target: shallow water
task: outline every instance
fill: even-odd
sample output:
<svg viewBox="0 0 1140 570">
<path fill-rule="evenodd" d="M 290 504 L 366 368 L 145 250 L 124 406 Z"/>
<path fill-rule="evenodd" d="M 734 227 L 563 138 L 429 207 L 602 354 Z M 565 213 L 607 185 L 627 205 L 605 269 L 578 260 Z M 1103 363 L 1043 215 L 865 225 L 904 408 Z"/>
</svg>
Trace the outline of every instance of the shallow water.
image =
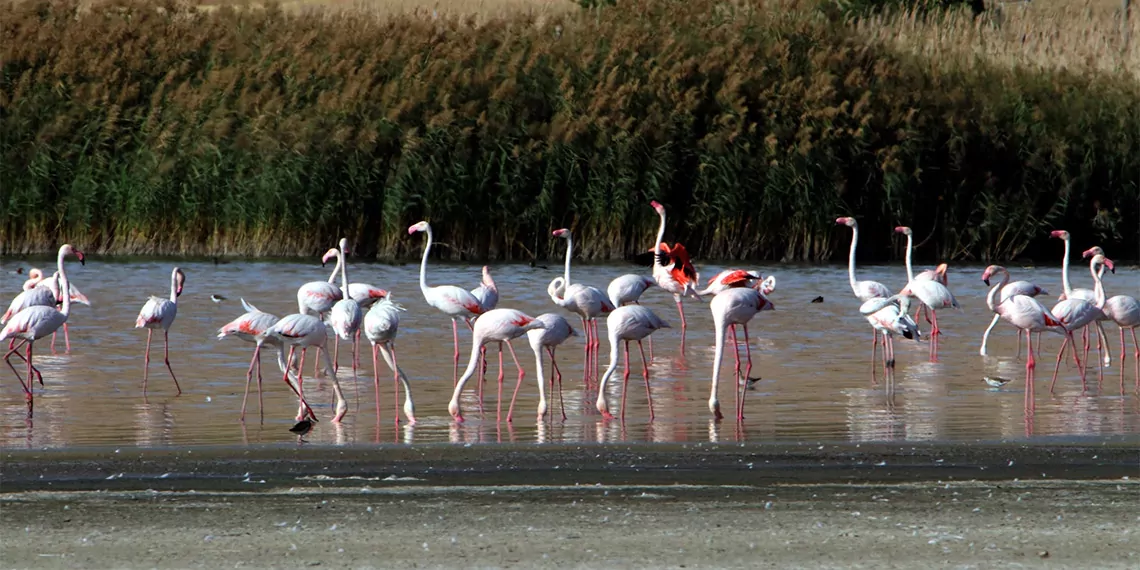
<svg viewBox="0 0 1140 570">
<path fill-rule="evenodd" d="M 989 321 L 980 266 L 951 266 L 950 287 L 964 308 L 942 312 L 938 362 L 929 362 L 927 344 L 897 339 L 894 382 L 886 383 L 880 367 L 872 381 L 869 349 L 870 331 L 848 286 L 845 266 L 757 266 L 779 280 L 772 298 L 777 310 L 759 314 L 750 325 L 754 377 L 762 378 L 748 394 L 745 421 L 733 421 L 732 358 L 726 353 L 719 400 L 729 420 L 712 422 L 707 407 L 714 337 L 708 304 L 685 300 L 688 329 L 685 351 L 680 352 L 680 322 L 671 296 L 655 287 L 641 301 L 675 327 L 655 333 L 650 370 L 656 420 L 651 423 L 635 345 L 626 422 L 603 421 L 582 389 L 582 337 L 573 337 L 558 351 L 568 418 L 535 422 L 534 356 L 524 338 L 514 344 L 526 374 L 512 424 L 495 422 L 495 359 L 489 358 L 485 416 L 480 417 L 472 381 L 462 401 L 467 422 L 457 425 L 446 412 L 453 384 L 450 321 L 425 303 L 418 287 L 418 267 L 352 263 L 348 279 L 389 289 L 403 307 L 396 358 L 412 382 L 418 423 L 395 426 L 392 377 L 381 360 L 379 421 L 376 416 L 370 353 L 363 352 L 359 379 L 353 382 L 349 352 L 341 345 L 339 379 L 351 406 L 343 424 L 330 423 L 331 381 L 310 379 L 312 358 L 306 360 L 306 394 L 321 420 L 304 441 L 331 444 L 455 442 L 721 442 L 1050 440 L 1078 441 L 1105 435 L 1134 435 L 1140 432 L 1140 400 L 1135 393 L 1131 353 L 1125 371 L 1125 392 L 1121 395 L 1117 327 L 1107 326 L 1114 359 L 1099 387 L 1095 367 L 1090 368 L 1088 393 L 1083 394 L 1077 368 L 1066 358 L 1055 396 L 1047 390 L 1061 336 L 1046 334 L 1037 372 L 1036 409 L 1027 417 L 1024 406 L 1024 360 L 1015 359 L 1015 330 L 1001 322 L 991 337 L 988 357 L 978 356 L 981 334 Z M 35 419 L 27 421 L 23 394 L 11 370 L 0 368 L 0 447 L 173 446 L 292 442 L 296 398 L 282 383 L 271 348 L 263 354 L 265 420 L 259 422 L 256 393 L 251 393 L 247 422 L 237 421 L 252 345 L 235 338 L 216 340 L 216 329 L 241 314 L 240 296 L 279 317 L 296 310 L 295 291 L 303 282 L 327 279 L 329 268 L 292 262 L 180 263 L 188 279 L 170 335 L 172 364 L 184 391 L 178 397 L 162 362 L 161 334 L 155 337 L 147 398 L 141 394 L 145 331 L 133 329 L 134 318 L 149 295 L 168 296 L 171 262 L 94 260 L 68 266 L 73 283 L 91 298 L 92 306 L 76 306 L 69 321 L 72 351 L 65 355 L 60 334 L 53 355 L 48 338 L 37 342 L 35 358 L 46 385 L 35 388 Z M 534 316 L 547 311 L 565 315 L 581 334 L 581 325 L 551 302 L 544 289 L 562 267 L 554 261 L 549 267 L 491 266 L 500 291 L 499 307 L 517 308 Z M 645 267 L 576 264 L 572 279 L 604 290 L 609 280 L 623 273 L 649 272 Z M 432 263 L 427 282 L 475 287 L 479 280 L 479 266 Z M 5 306 L 24 280 L 15 267 L 51 267 L 52 260 L 6 259 L 0 281 Z M 1011 268 L 1015 279 L 1028 279 L 1048 289 L 1047 307 L 1061 291 L 1059 268 Z M 858 275 L 900 289 L 906 282 L 902 265 L 861 267 Z M 1121 267 L 1105 280 L 1109 293 L 1136 294 L 1136 268 Z M 460 325 L 460 372 L 471 350 L 471 333 Z M 1091 279 L 1077 264 L 1072 271 L 1074 286 L 1091 287 Z M 504 397 L 508 400 L 516 374 L 508 352 Z M 985 385 L 984 375 L 1013 379 L 1001 389 Z M 609 398 L 616 414 L 622 389 L 617 381 Z M 721 270 L 720 265 L 699 265 L 703 280 Z M 608 341 L 601 339 L 601 367 L 608 365 Z M 228 297 L 222 303 L 211 302 L 212 293 Z"/>
</svg>

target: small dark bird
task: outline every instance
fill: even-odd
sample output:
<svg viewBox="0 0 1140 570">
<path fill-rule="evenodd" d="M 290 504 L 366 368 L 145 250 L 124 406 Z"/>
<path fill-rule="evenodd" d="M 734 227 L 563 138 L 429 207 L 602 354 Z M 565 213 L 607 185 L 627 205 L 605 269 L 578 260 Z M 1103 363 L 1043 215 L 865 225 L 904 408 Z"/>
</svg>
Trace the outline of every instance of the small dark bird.
<svg viewBox="0 0 1140 570">
<path fill-rule="evenodd" d="M 226 300 L 227 299 L 226 297 L 221 295 L 214 294 L 212 295 L 211 296 L 211 300 L 216 303 L 219 303 Z"/>
<path fill-rule="evenodd" d="M 986 376 L 982 379 L 986 384 L 992 387 L 999 388 L 1010 382 L 1012 380 L 1006 378 Z"/>
<path fill-rule="evenodd" d="M 758 382 L 763 379 L 760 377 L 748 377 L 747 380 L 746 389 L 750 390 L 754 390 Z"/>
<path fill-rule="evenodd" d="M 16 271 L 14 272 L 18 275 L 22 275 L 24 273 L 24 269 L 22 267 L 18 267 Z"/>
<path fill-rule="evenodd" d="M 298 422 L 292 427 L 290 429 L 291 432 L 296 433 L 303 436 L 310 432 L 313 426 L 312 420 L 305 419 Z"/>
<path fill-rule="evenodd" d="M 824 297 L 822 296 L 818 296 L 810 301 L 812 302 L 810 303 L 823 303 L 824 301 Z"/>
</svg>

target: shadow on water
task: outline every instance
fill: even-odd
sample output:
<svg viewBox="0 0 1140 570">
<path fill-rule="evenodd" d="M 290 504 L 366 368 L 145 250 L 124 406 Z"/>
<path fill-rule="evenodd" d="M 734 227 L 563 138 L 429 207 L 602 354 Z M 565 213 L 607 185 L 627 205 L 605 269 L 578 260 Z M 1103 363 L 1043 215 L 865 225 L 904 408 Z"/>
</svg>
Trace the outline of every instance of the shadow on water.
<svg viewBox="0 0 1140 570">
<path fill-rule="evenodd" d="M 450 321 L 422 301 L 416 265 L 350 264 L 349 280 L 387 288 L 404 307 L 396 347 L 398 361 L 412 382 L 418 424 L 395 423 L 390 372 L 380 364 L 380 416 L 375 413 L 371 360 L 363 344 L 359 378 L 352 380 L 349 350 L 340 350 L 341 381 L 350 409 L 343 424 L 331 423 L 332 391 L 328 379 L 306 379 L 305 390 L 320 421 L 303 437 L 291 432 L 297 401 L 282 384 L 271 348 L 263 353 L 265 422 L 260 424 L 253 393 L 247 423 L 237 421 L 252 344 L 215 338 L 217 328 L 242 313 L 240 297 L 279 317 L 295 311 L 295 291 L 304 282 L 327 279 L 329 268 L 289 262 L 180 263 L 188 279 L 170 335 L 172 364 L 185 392 L 177 398 L 160 358 L 152 360 L 148 398 L 140 393 L 145 332 L 132 328 L 136 314 L 149 295 L 168 294 L 170 261 L 94 261 L 68 268 L 74 282 L 93 303 L 75 307 L 69 322 L 73 351 L 64 355 L 62 336 L 52 353 L 48 338 L 37 343 L 36 360 L 46 384 L 36 389 L 34 422 L 26 423 L 24 397 L 10 370 L 0 366 L 0 446 L 7 448 L 60 448 L 102 446 L 175 447 L 209 445 L 310 444 L 350 445 L 436 443 L 843 442 L 1019 440 L 1079 440 L 1140 432 L 1140 404 L 1128 374 L 1124 396 L 1117 381 L 1118 352 L 1100 387 L 1092 370 L 1086 395 L 1071 360 L 1062 365 L 1057 394 L 1049 394 L 1046 381 L 1061 337 L 1046 335 L 1038 372 L 1035 412 L 1027 418 L 1023 407 L 1025 362 L 1015 359 L 1015 331 L 1003 323 L 994 330 L 987 358 L 977 355 L 981 334 L 989 321 L 979 267 L 952 267 L 950 284 L 964 309 L 940 313 L 939 363 L 928 362 L 926 344 L 897 339 L 894 378 L 871 377 L 870 330 L 848 286 L 845 267 L 770 267 L 780 286 L 771 296 L 777 310 L 760 313 L 749 325 L 755 382 L 747 392 L 745 422 L 711 422 L 707 404 L 713 354 L 712 322 L 707 302 L 685 301 L 689 326 L 685 354 L 679 353 L 680 323 L 671 295 L 654 288 L 641 301 L 676 328 L 655 333 L 650 372 L 656 420 L 650 424 L 639 359 L 634 355 L 626 422 L 603 421 L 582 386 L 582 336 L 572 338 L 558 350 L 568 420 L 537 422 L 533 356 L 523 339 L 514 342 L 526 372 L 513 423 L 495 423 L 496 361 L 489 361 L 485 417 L 480 418 L 474 381 L 461 399 L 469 421 L 456 425 L 446 411 L 452 388 Z M 516 308 L 535 316 L 548 311 L 563 314 L 580 330 L 577 320 L 552 304 L 544 291 L 559 267 L 492 266 L 500 292 L 499 306 Z M 455 284 L 470 290 L 480 282 L 478 266 L 431 264 L 428 284 Z M 573 280 L 604 289 L 610 279 L 639 267 L 585 265 L 573 268 Z M 1013 269 L 1014 279 L 1029 279 L 1054 292 L 1061 291 L 1059 269 Z M 860 276 L 901 288 L 905 282 L 903 267 L 861 267 Z M 0 278 L 5 304 L 18 291 L 24 277 L 12 271 L 33 264 L 9 259 Z M 721 403 L 732 402 L 732 356 L 725 355 Z M 460 326 L 461 369 L 470 352 L 470 331 Z M 514 369 L 508 357 L 504 394 L 514 389 Z M 1129 278 L 1118 275 L 1105 283 L 1110 295 L 1122 285 Z M 610 384 L 611 406 L 620 401 L 621 381 Z M 982 382 L 986 375 L 1011 380 L 998 388 Z M 600 369 L 608 364 L 608 341 L 601 339 Z M 722 267 L 702 266 L 705 278 Z"/>
</svg>

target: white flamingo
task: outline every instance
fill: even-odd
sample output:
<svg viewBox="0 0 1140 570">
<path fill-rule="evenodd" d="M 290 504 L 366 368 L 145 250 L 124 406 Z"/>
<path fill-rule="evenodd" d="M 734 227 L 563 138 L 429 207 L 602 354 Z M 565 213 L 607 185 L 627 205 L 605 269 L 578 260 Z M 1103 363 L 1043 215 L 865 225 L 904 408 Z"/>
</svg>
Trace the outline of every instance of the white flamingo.
<svg viewBox="0 0 1140 570">
<path fill-rule="evenodd" d="M 930 311 L 930 315 L 926 320 L 932 324 L 932 329 L 930 333 L 930 357 L 932 362 L 937 359 L 937 344 L 940 333 L 937 317 L 937 309 L 960 308 L 959 304 L 948 288 L 936 279 L 915 279 L 912 264 L 913 237 L 911 228 L 904 226 L 895 227 L 895 232 L 906 234 L 907 242 L 905 260 L 908 282 L 900 294 L 915 297 Z"/>
<path fill-rule="evenodd" d="M 1014 281 L 1004 286 L 1001 290 L 999 304 L 1014 295 L 1021 295 L 1031 297 L 1035 297 L 1039 295 L 1048 295 L 1048 291 L 1035 284 L 1022 280 Z M 989 325 L 984 332 L 981 345 L 979 352 L 981 356 L 987 356 L 987 344 L 989 335 L 1001 317 L 995 311 L 994 315 Z M 1019 328 L 1017 331 L 1018 338 L 1017 339 L 1018 346 L 1015 358 L 1020 356 L 1020 336 L 1023 330 Z"/>
<path fill-rule="evenodd" d="M 1062 281 L 1063 291 L 1057 300 L 1062 301 L 1068 299 L 1081 299 L 1095 304 L 1095 291 L 1087 288 L 1072 288 L 1070 284 L 1069 275 L 1071 236 L 1069 232 L 1064 230 L 1055 230 L 1050 233 L 1050 237 L 1061 239 L 1064 244 L 1064 252 L 1062 262 Z M 1100 342 L 1107 346 L 1107 335 L 1099 321 L 1095 323 Z M 1111 352 L 1107 351 L 1103 356 L 1102 362 L 1104 366 L 1109 366 L 1111 362 Z M 1088 336 L 1089 332 L 1086 328 L 1082 334 L 1084 342 L 1088 346 Z M 1085 252 L 1084 257 L 1090 257 L 1092 249 L 1100 249 L 1095 247 Z"/>
<path fill-rule="evenodd" d="M 169 299 L 151 296 L 141 309 L 136 320 L 135 328 L 146 328 L 148 333 L 144 363 L 144 372 L 143 395 L 146 395 L 150 359 L 149 354 L 153 331 L 161 327 L 164 333 L 164 361 L 174 381 L 178 395 L 182 392 L 169 361 L 169 345 L 168 332 L 177 315 L 177 298 L 182 293 L 185 281 L 185 275 L 179 267 L 173 267 L 171 275 L 171 286 Z"/>
<path fill-rule="evenodd" d="M 405 310 L 392 301 L 390 294 L 374 304 L 364 317 L 363 330 L 365 335 L 372 344 L 372 351 L 377 418 L 379 418 L 380 406 L 379 370 L 377 352 L 381 355 L 394 376 L 394 399 L 396 404 L 395 423 L 399 424 L 399 387 L 403 385 L 405 396 L 403 410 L 409 424 L 416 424 L 411 388 L 406 375 L 398 365 L 396 359 L 394 342 L 398 333 L 399 311 Z"/>
<path fill-rule="evenodd" d="M 34 367 L 33 358 L 33 343 L 59 329 L 68 319 L 71 302 L 70 296 L 65 296 L 62 301 L 62 309 L 57 310 L 54 305 L 49 306 L 39 305 L 26 308 L 12 317 L 0 332 L 0 342 L 6 339 L 20 339 L 22 343 L 9 350 L 4 359 L 20 381 L 24 389 L 26 401 L 28 405 L 28 418 L 33 416 L 33 373 L 39 375 L 42 386 L 42 377 Z M 85 265 L 85 255 L 69 244 L 64 244 L 59 250 L 57 256 L 58 275 L 64 289 L 70 286 L 64 268 L 64 260 L 67 255 L 74 255 L 81 263 Z M 26 384 L 9 359 L 15 353 L 27 362 L 27 379 Z M 17 350 L 26 344 L 25 355 L 19 355 Z"/>
<path fill-rule="evenodd" d="M 475 372 L 481 350 L 486 343 L 497 342 L 499 347 L 498 404 L 497 419 L 501 421 L 502 390 L 504 374 L 502 355 L 502 344 L 506 344 L 518 370 L 518 379 L 507 417 L 508 422 L 512 421 L 514 402 L 525 373 L 518 361 L 510 341 L 523 335 L 530 330 L 543 327 L 544 323 L 515 309 L 497 308 L 483 314 L 476 319 L 473 328 L 473 344 L 469 364 L 457 383 L 448 407 L 449 412 L 457 422 L 464 422 L 458 400 L 465 384 Z"/>
<path fill-rule="evenodd" d="M 1100 276 L 1097 271 L 1098 267 L 1105 267 L 1114 272 L 1114 263 L 1101 254 L 1097 254 L 1090 262 L 1090 271 L 1094 280 L 1094 302 L 1072 297 L 1059 301 L 1050 311 L 1065 328 L 1070 331 L 1081 329 L 1094 322 L 1106 318 L 1102 310 L 1106 301 L 1105 294 Z M 1068 337 L 1063 342 L 1058 354 L 1053 377 L 1049 392 L 1053 393 L 1061 361 L 1068 342 Z M 1103 357 L 1104 343 L 1097 337 L 1098 351 Z M 1085 376 L 1082 371 L 1082 390 L 1087 389 Z M 1103 379 L 1103 369 L 1098 367 L 1098 377 Z M 1074 345 L 1072 349 L 1075 355 L 1078 348 Z M 1085 350 L 1087 359 L 1087 339 Z"/>
<path fill-rule="evenodd" d="M 651 201 L 650 205 L 658 214 L 660 221 L 653 248 L 654 256 L 652 274 L 658 285 L 673 295 L 680 317 L 682 334 L 681 349 L 683 353 L 687 329 L 682 300 L 683 296 L 690 295 L 700 301 L 701 297 L 696 288 L 699 276 L 692 264 L 687 251 L 683 245 L 678 242 L 671 247 L 662 242 L 666 227 L 666 214 L 664 206 L 656 201 Z"/>
<path fill-rule="evenodd" d="M 497 286 L 492 277 L 488 266 L 483 266 L 482 271 L 482 280 L 480 285 L 470 291 L 473 297 L 478 301 L 484 312 L 495 309 L 499 298 Z"/>
<path fill-rule="evenodd" d="M 669 324 L 661 319 L 646 307 L 639 305 L 626 305 L 611 312 L 607 318 L 608 337 L 610 345 L 610 362 L 599 384 L 596 407 L 606 420 L 614 418 L 609 409 L 606 394 L 606 385 L 616 370 L 618 358 L 618 342 L 624 341 L 625 364 L 624 369 L 622 399 L 620 417 L 624 421 L 630 371 L 629 366 L 629 342 L 638 341 L 643 363 L 643 371 L 650 413 L 650 421 L 654 420 L 654 414 L 650 389 L 648 365 L 642 344 L 642 340 L 657 330 L 664 328 L 671 328 Z"/>
<path fill-rule="evenodd" d="M 734 386 L 736 414 L 738 420 L 744 420 L 743 411 L 744 401 L 741 392 L 746 390 L 752 367 L 752 363 L 747 325 L 757 312 L 764 310 L 774 310 L 774 306 L 759 290 L 748 287 L 735 287 L 718 293 L 710 303 L 716 336 L 709 408 L 717 420 L 723 419 L 718 399 L 718 392 L 721 362 L 728 329 L 732 329 L 735 364 Z M 741 384 L 741 367 L 736 332 L 736 325 L 742 325 L 747 356 L 747 367 L 743 376 L 743 388 Z"/>
<path fill-rule="evenodd" d="M 318 349 L 317 358 L 323 360 L 326 373 L 331 379 L 336 402 L 332 422 L 340 422 L 347 410 L 347 404 L 344 398 L 330 357 L 327 350 L 327 341 L 328 329 L 323 321 L 312 315 L 298 313 L 285 316 L 267 330 L 265 335 L 274 337 L 281 343 L 290 347 L 286 362 L 291 366 L 297 348 L 301 348 L 301 354 L 297 369 L 296 386 L 290 381 L 288 366 L 282 380 L 299 396 L 299 407 L 296 419 L 300 421 L 307 418 L 316 421 L 316 416 L 303 397 L 303 369 L 305 352 L 311 347 Z"/>
<path fill-rule="evenodd" d="M 624 274 L 612 280 L 607 287 L 607 296 L 614 308 L 629 304 L 639 304 L 639 297 L 649 288 L 657 284 L 652 276 L 636 274 Z"/>
<path fill-rule="evenodd" d="M 554 231 L 552 236 L 565 239 L 567 243 L 565 258 L 565 270 L 564 277 L 557 277 L 548 284 L 548 293 L 554 303 L 580 317 L 585 334 L 585 349 L 584 384 L 588 389 L 590 371 L 597 366 L 597 353 L 600 343 L 597 330 L 597 316 L 611 312 L 615 308 L 606 295 L 597 288 L 570 282 L 570 270 L 573 247 L 573 239 L 570 229 L 563 228 Z"/>
<path fill-rule="evenodd" d="M 407 228 L 409 235 L 419 232 L 426 232 L 427 236 L 421 263 L 420 274 L 420 287 L 427 303 L 450 317 L 453 325 L 454 358 L 453 363 L 453 385 L 457 383 L 457 376 L 459 353 L 457 320 L 461 318 L 470 326 L 468 319 L 484 313 L 482 306 L 476 298 L 468 291 L 453 285 L 444 285 L 429 287 L 426 283 L 426 273 L 427 261 L 433 240 L 433 236 L 430 224 L 424 220 Z"/>
<path fill-rule="evenodd" d="M 884 373 L 889 373 L 895 367 L 895 355 L 893 343 L 893 337 L 897 334 L 909 340 L 921 341 L 921 334 L 916 323 L 908 314 L 910 297 L 901 294 L 888 297 L 878 297 L 867 300 L 860 307 L 860 311 L 878 334 L 882 334 L 883 340 L 883 355 Z M 873 349 L 872 358 L 872 373 L 874 370 L 875 354 Z"/>
<path fill-rule="evenodd" d="M 554 313 L 544 313 L 534 319 L 543 324 L 542 328 L 527 331 L 528 341 L 535 355 L 537 381 L 540 398 L 537 416 L 540 422 L 548 409 L 544 386 L 544 373 L 542 355 L 544 348 L 550 356 L 552 367 L 550 387 L 553 394 L 556 376 L 557 378 L 562 419 L 566 419 L 564 400 L 562 394 L 561 374 L 556 362 L 555 352 L 557 347 L 572 336 L 577 336 L 576 332 L 562 316 Z"/>
<path fill-rule="evenodd" d="M 330 249 L 322 259 L 322 264 L 331 256 L 335 256 L 339 259 L 337 264 L 340 268 L 342 285 L 342 297 L 333 305 L 328 314 L 328 321 L 338 339 L 353 343 L 352 367 L 354 386 L 357 379 L 358 358 L 357 348 L 354 342 L 364 317 L 363 311 L 357 302 L 350 297 L 348 290 L 348 284 L 344 251 L 347 240 L 341 238 L 340 243 L 341 249 Z M 334 348 L 334 371 L 338 370 L 338 342 Z"/>
<path fill-rule="evenodd" d="M 276 348 L 278 365 L 283 374 L 287 369 L 283 347 L 279 338 L 267 335 L 268 330 L 280 320 L 277 316 L 262 311 L 242 298 L 241 303 L 246 312 L 232 321 L 219 328 L 217 338 L 222 339 L 230 336 L 234 336 L 244 341 L 254 343 L 255 347 L 248 371 L 242 405 L 241 414 L 239 420 L 244 421 L 250 387 L 255 367 L 257 372 L 258 402 L 261 419 L 264 420 L 262 389 L 262 379 L 260 353 L 263 346 L 267 344 Z"/>
</svg>

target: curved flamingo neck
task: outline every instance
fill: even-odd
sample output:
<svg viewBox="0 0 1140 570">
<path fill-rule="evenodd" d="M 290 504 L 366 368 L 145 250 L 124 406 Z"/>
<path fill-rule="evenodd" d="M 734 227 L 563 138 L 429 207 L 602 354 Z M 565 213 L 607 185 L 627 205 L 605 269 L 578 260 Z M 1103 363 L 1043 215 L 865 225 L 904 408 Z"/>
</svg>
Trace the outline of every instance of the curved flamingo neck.
<svg viewBox="0 0 1140 570">
<path fill-rule="evenodd" d="M 71 302 L 70 297 L 70 285 L 64 269 L 64 261 L 65 253 L 62 248 L 57 257 L 57 267 L 59 274 L 59 288 L 62 299 L 62 303 L 61 312 L 65 318 L 69 315 Z"/>
<path fill-rule="evenodd" d="M 907 243 L 905 257 L 905 264 L 908 278 L 908 282 L 913 281 L 914 279 L 912 264 L 913 237 L 911 232 L 906 234 L 907 239 Z"/>
<path fill-rule="evenodd" d="M 858 295 L 858 290 L 856 285 L 855 268 L 856 251 L 859 233 L 857 224 L 851 226 L 853 232 L 849 252 L 849 282 L 853 291 Z"/>
<path fill-rule="evenodd" d="M 660 220 L 659 229 L 655 239 L 654 259 L 653 264 L 655 268 L 660 267 L 659 255 L 661 251 L 661 244 L 664 236 L 666 225 L 666 215 L 663 209 L 658 212 Z"/>
<path fill-rule="evenodd" d="M 336 277 L 340 272 L 342 268 L 342 259 L 340 255 L 338 255 L 337 260 L 337 264 L 333 269 L 327 281 L 329 284 L 335 283 Z M 341 251 L 339 247 L 337 251 Z"/>
<path fill-rule="evenodd" d="M 1095 258 L 1090 263 L 1090 272 L 1094 280 L 1094 305 L 1100 309 L 1103 309 L 1106 303 L 1106 293 L 1104 289 L 1102 278 L 1104 267 L 1103 262 L 1099 267 L 1098 272 L 1097 261 Z"/>
<path fill-rule="evenodd" d="M 421 291 L 426 295 L 427 295 L 430 289 L 426 283 L 426 268 L 429 254 L 433 240 L 433 235 L 430 225 L 427 225 L 425 232 L 427 236 L 421 263 L 419 279 Z"/>
<path fill-rule="evenodd" d="M 170 300 L 173 304 L 177 302 L 177 270 L 173 270 L 171 278 Z M 61 261 L 61 272 L 62 270 L 62 259 Z"/>
<path fill-rule="evenodd" d="M 997 301 L 1000 290 L 1009 283 L 1010 275 L 1008 271 L 1003 269 L 1003 276 L 1001 282 L 992 288 L 988 294 L 986 299 L 987 305 L 992 311 L 996 312 L 999 305 Z"/>
<path fill-rule="evenodd" d="M 1062 279 L 1063 289 L 1066 297 L 1070 296 L 1072 291 L 1070 284 L 1068 272 L 1069 270 L 1070 244 L 1070 238 L 1066 237 L 1064 240 L 1064 255 L 1062 263 Z"/>
</svg>

